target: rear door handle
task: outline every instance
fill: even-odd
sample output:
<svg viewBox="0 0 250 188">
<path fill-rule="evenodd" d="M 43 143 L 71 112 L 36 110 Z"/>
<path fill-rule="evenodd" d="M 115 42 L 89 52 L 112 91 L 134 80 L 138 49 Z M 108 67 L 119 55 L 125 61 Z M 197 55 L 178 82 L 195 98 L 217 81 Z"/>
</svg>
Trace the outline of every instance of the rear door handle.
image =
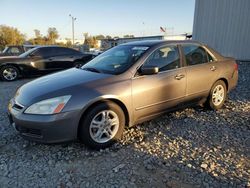
<svg viewBox="0 0 250 188">
<path fill-rule="evenodd" d="M 217 67 L 214 66 L 210 67 L 211 72 L 212 71 L 215 71 L 217 69 L 215 68 Z"/>
<path fill-rule="evenodd" d="M 175 77 L 176 80 L 180 80 L 186 76 L 182 74 L 177 74 Z"/>
</svg>

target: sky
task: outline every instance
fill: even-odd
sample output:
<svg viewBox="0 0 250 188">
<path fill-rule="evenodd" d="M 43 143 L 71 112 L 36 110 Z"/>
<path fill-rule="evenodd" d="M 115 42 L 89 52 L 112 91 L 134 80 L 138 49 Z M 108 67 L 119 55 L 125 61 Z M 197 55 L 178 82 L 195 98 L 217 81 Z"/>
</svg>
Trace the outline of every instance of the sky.
<svg viewBox="0 0 250 188">
<path fill-rule="evenodd" d="M 29 38 L 34 36 L 34 29 L 40 30 L 42 35 L 46 35 L 48 27 L 56 27 L 61 38 L 70 38 L 72 35 L 70 14 L 77 18 L 75 22 L 75 38 L 79 39 L 83 38 L 83 33 L 88 33 L 91 35 L 97 35 L 99 34 L 115 36 L 122 36 L 126 34 L 132 34 L 136 36 L 141 36 L 156 35 L 160 34 L 160 27 L 167 28 L 167 34 L 182 34 L 186 32 L 192 32 L 194 12 L 195 0 L 0 0 L 0 25 L 6 25 L 18 28 L 23 33 Z"/>
</svg>

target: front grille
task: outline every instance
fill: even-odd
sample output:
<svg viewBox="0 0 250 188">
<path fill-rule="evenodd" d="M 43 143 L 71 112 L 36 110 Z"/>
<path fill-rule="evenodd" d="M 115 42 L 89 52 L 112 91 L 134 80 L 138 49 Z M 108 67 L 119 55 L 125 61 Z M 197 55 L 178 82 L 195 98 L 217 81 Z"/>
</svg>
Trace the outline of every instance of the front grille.
<svg viewBox="0 0 250 188">
<path fill-rule="evenodd" d="M 28 136 L 41 138 L 42 137 L 42 133 L 41 130 L 38 129 L 28 128 L 23 127 L 16 125 L 16 129 L 22 134 Z"/>
<path fill-rule="evenodd" d="M 31 134 L 37 135 L 39 136 L 43 135 L 41 133 L 41 130 L 37 129 L 30 129 L 27 131 Z"/>
</svg>

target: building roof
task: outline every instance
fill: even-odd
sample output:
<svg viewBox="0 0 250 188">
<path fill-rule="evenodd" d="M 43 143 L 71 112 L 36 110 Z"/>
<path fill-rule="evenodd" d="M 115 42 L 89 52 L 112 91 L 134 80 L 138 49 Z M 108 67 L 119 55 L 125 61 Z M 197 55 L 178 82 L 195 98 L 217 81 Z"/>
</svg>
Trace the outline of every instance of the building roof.
<svg viewBox="0 0 250 188">
<path fill-rule="evenodd" d="M 123 45 L 131 45 L 146 46 L 153 46 L 161 44 L 170 44 L 172 43 L 177 44 L 188 43 L 201 44 L 201 43 L 196 41 L 190 40 L 145 40 L 143 41 L 138 41 L 130 42 L 122 44 Z"/>
</svg>

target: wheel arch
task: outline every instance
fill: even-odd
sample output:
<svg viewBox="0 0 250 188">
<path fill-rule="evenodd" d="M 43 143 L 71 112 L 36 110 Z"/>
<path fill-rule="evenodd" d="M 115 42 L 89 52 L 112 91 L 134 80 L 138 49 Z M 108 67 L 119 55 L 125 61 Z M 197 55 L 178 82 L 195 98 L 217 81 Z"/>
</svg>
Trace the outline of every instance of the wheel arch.
<svg viewBox="0 0 250 188">
<path fill-rule="evenodd" d="M 229 85 L 228 84 L 228 80 L 224 77 L 220 77 L 222 78 L 217 79 L 213 84 L 210 91 L 209 96 L 207 98 L 205 103 L 207 107 L 209 107 L 211 109 L 216 110 L 220 109 L 223 105 L 226 99 L 226 96 L 228 92 Z M 214 87 L 216 83 L 217 82 L 220 81 L 224 83 L 226 87 L 226 89 L 223 101 L 222 103 L 217 105 L 213 104 L 212 100 L 211 102 L 212 96 L 212 94 L 213 90 L 212 90 Z"/>
<path fill-rule="evenodd" d="M 221 78 L 220 78 L 217 80 L 215 80 L 217 81 L 213 83 L 215 84 L 218 80 L 219 81 L 220 80 L 224 82 L 226 86 L 227 92 L 229 88 L 229 84 L 227 79 L 223 77 Z"/>
<path fill-rule="evenodd" d="M 102 103 L 108 102 L 112 102 L 119 106 L 122 110 L 124 112 L 125 120 L 125 125 L 126 127 L 129 126 L 130 118 L 128 110 L 124 103 L 120 100 L 116 98 L 103 98 L 96 100 L 85 107 L 82 113 L 79 121 L 78 124 L 77 135 L 79 132 L 79 130 L 81 122 L 82 122 L 85 115 L 86 114 L 91 110 L 89 109 L 91 109 L 98 105 Z"/>
<path fill-rule="evenodd" d="M 22 71 L 18 65 L 14 63 L 3 63 L 5 64 L 0 64 L 0 69 L 1 69 L 5 66 L 13 66 L 18 69 L 18 70 L 21 75 Z"/>
</svg>

